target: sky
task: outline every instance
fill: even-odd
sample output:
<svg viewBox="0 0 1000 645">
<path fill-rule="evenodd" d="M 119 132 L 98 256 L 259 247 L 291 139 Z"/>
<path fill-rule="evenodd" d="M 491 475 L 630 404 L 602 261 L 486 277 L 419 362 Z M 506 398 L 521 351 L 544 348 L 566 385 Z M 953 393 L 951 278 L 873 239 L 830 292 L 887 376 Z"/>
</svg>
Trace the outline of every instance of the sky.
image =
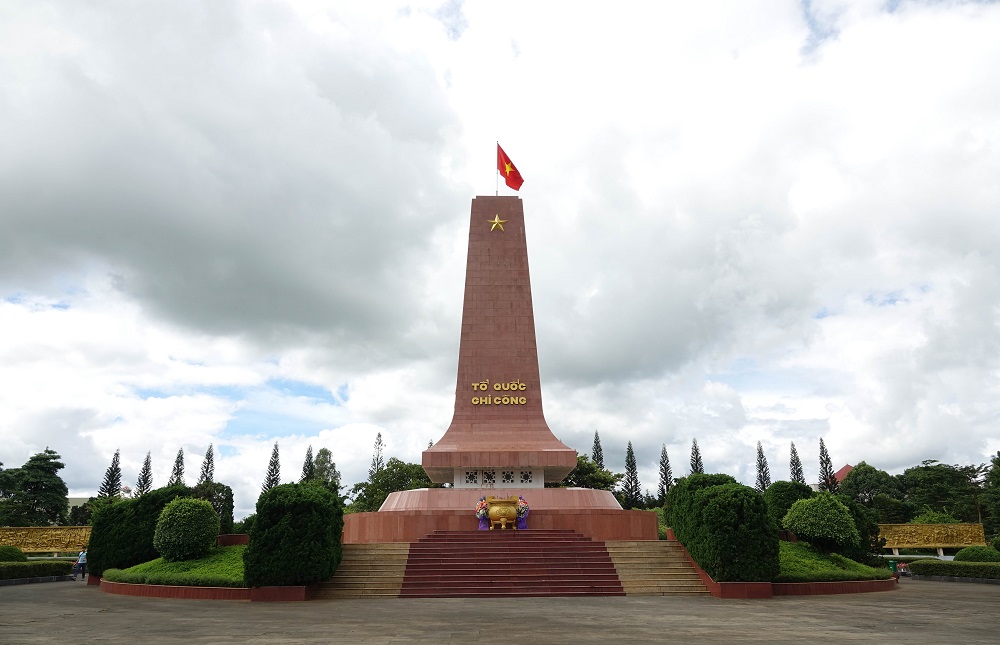
<svg viewBox="0 0 1000 645">
<path fill-rule="evenodd" d="M 628 441 L 635 448 L 642 488 L 655 493 L 661 446 L 668 450 L 675 477 L 688 474 L 692 439 L 697 439 L 708 472 L 726 472 L 753 486 L 758 441 L 775 480 L 787 479 L 790 443 L 794 442 L 809 480 L 817 480 L 820 437 L 837 467 L 863 461 L 895 474 L 928 458 L 954 464 L 985 463 L 1000 449 L 1000 50 L 1000 5 L 988 2 L 897 0 L 734 0 L 730 2 L 400 2 L 184 1 L 157 3 L 13 1 L 0 4 L 0 459 L 9 469 L 49 446 L 62 455 L 71 497 L 94 495 L 117 449 L 125 483 L 133 483 L 148 451 L 156 487 L 165 484 L 178 449 L 185 451 L 187 482 L 193 485 L 209 443 L 215 448 L 215 478 L 234 488 L 237 519 L 252 512 L 276 441 L 284 482 L 298 479 L 307 446 L 330 449 L 347 487 L 366 478 L 378 432 L 387 456 L 420 463 L 420 452 L 443 435 L 453 411 L 471 199 L 498 191 L 494 149 L 498 140 L 526 180 L 518 194 L 524 203 L 545 417 L 557 438 L 588 455 L 598 430 L 607 466 L 622 473 Z"/>
</svg>

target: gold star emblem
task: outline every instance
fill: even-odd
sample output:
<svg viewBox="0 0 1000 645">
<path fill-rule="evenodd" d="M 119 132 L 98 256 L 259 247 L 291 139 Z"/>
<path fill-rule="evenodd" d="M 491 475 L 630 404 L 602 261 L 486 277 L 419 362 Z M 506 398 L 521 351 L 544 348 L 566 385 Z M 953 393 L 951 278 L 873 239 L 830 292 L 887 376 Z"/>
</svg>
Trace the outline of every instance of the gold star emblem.
<svg viewBox="0 0 1000 645">
<path fill-rule="evenodd" d="M 498 227 L 499 227 L 502 232 L 504 231 L 503 224 L 509 220 L 500 220 L 499 215 L 495 215 L 494 220 L 487 220 L 487 222 L 492 224 L 490 231 L 492 231 Z"/>
</svg>

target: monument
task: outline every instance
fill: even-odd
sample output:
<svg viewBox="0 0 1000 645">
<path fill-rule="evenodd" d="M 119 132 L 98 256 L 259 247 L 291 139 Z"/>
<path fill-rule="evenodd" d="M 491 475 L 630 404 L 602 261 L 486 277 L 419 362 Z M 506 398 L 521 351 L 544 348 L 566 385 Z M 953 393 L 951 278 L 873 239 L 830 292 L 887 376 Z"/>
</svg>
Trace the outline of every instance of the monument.
<svg viewBox="0 0 1000 645">
<path fill-rule="evenodd" d="M 576 452 L 557 439 L 548 426 L 543 414 L 526 240 L 523 203 L 519 197 L 479 196 L 472 201 L 467 265 L 454 415 L 443 437 L 422 454 L 422 465 L 432 481 L 452 486 L 391 493 L 378 512 L 346 515 L 344 542 L 380 542 L 413 541 L 435 530 L 468 530 L 476 527 L 473 509 L 481 495 L 523 495 L 530 505 L 532 528 L 571 528 L 593 538 L 618 540 L 657 539 L 656 514 L 640 511 L 624 511 L 610 491 L 573 488 L 544 488 L 545 482 L 558 483 L 577 465 Z"/>
</svg>

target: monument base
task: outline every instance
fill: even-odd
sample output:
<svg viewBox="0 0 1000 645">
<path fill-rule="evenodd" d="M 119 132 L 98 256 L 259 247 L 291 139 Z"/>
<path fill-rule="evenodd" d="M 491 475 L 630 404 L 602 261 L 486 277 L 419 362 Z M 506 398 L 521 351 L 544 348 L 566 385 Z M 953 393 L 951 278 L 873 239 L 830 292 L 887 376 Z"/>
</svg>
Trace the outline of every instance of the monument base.
<svg viewBox="0 0 1000 645">
<path fill-rule="evenodd" d="M 369 543 L 414 542 L 436 530 L 477 530 L 478 521 L 474 514 L 475 503 L 485 495 L 523 495 L 530 507 L 529 529 L 563 529 L 574 530 L 595 540 L 658 540 L 658 525 L 656 513 L 648 511 L 623 510 L 609 491 L 574 488 L 519 489 L 474 489 L 436 488 L 391 493 L 378 512 L 349 514 L 344 517 L 343 543 Z"/>
</svg>

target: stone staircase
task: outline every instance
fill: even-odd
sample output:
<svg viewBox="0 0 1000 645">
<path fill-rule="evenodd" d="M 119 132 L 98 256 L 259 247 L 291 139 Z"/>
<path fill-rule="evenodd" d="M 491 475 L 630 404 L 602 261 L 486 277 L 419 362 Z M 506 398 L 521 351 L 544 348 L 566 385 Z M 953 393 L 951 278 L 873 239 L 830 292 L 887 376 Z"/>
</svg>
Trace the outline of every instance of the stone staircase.
<svg viewBox="0 0 1000 645">
<path fill-rule="evenodd" d="M 603 542 L 594 541 L 572 530 L 436 531 L 411 545 L 399 597 L 475 597 L 625 595 L 617 573 Z"/>
<path fill-rule="evenodd" d="M 335 574 L 331 579 L 320 584 L 315 596 L 318 599 L 382 597 L 398 597 L 403 580 L 410 545 L 406 543 L 385 543 L 381 544 L 343 544 L 343 558 Z"/>
<path fill-rule="evenodd" d="M 696 571 L 685 556 L 678 542 L 674 541 L 658 540 L 660 541 L 623 541 L 607 542 L 606 546 L 615 567 L 626 595 L 710 595 Z"/>
</svg>

